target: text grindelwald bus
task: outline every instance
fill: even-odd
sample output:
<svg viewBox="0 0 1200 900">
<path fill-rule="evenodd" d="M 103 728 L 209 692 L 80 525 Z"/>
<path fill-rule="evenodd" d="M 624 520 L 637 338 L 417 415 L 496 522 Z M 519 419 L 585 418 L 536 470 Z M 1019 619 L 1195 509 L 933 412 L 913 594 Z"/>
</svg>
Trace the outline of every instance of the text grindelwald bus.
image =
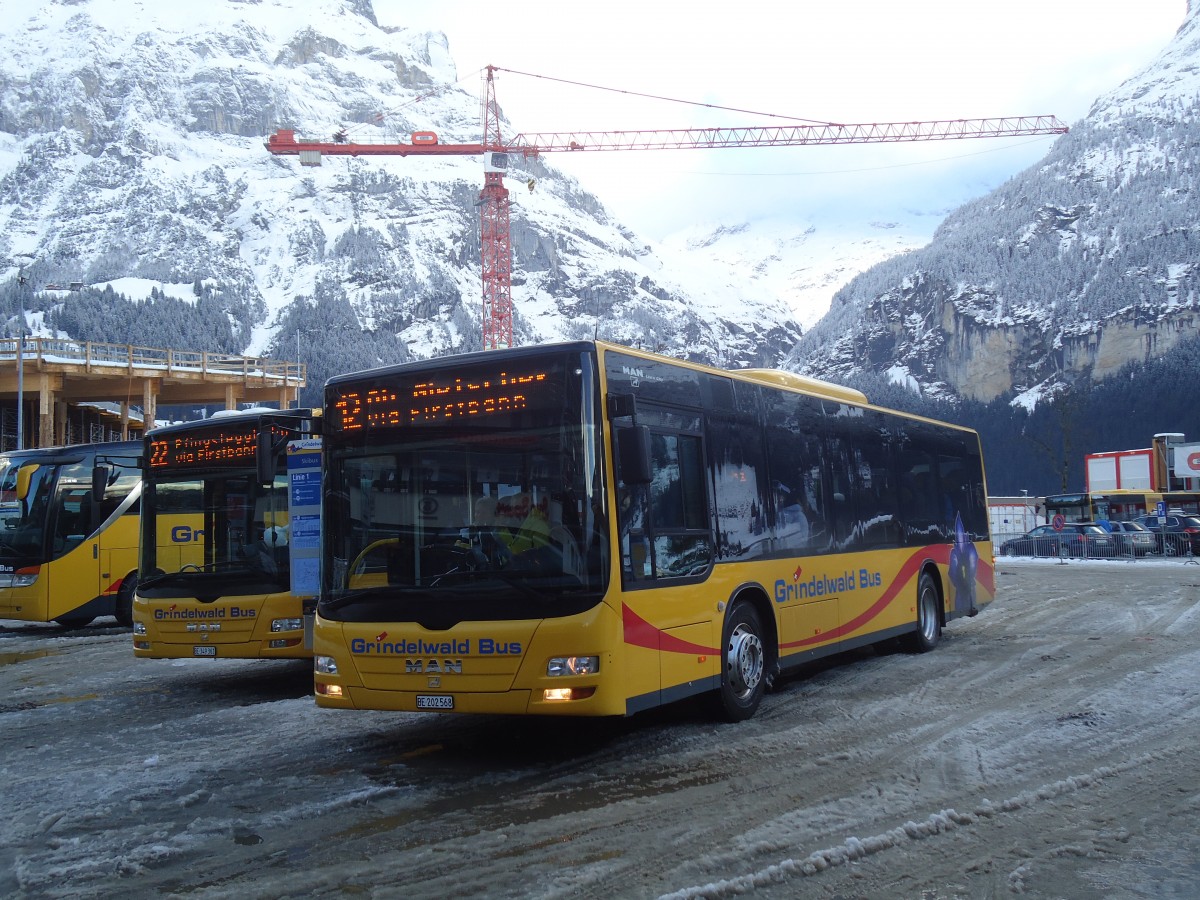
<svg viewBox="0 0 1200 900">
<path fill-rule="evenodd" d="M 141 568 L 133 609 L 135 656 L 147 658 L 215 657 L 258 658 L 298 658 L 312 655 L 304 639 L 304 616 L 316 604 L 316 528 L 313 529 L 313 577 L 310 591 L 296 590 L 290 542 L 295 533 L 289 509 L 288 452 L 294 441 L 313 437 L 320 422 L 311 410 L 254 409 L 219 414 L 209 419 L 154 429 L 145 435 Z"/>
<path fill-rule="evenodd" d="M 947 620 L 974 614 L 995 596 L 984 474 L 978 435 L 968 430 L 874 407 L 857 391 L 774 371 L 724 372 L 596 341 L 472 354 L 333 378 L 326 384 L 322 583 L 314 634 L 316 700 L 324 707 L 526 714 L 623 716 L 700 693 L 712 694 L 718 713 L 733 721 L 750 717 L 778 673 L 822 656 L 896 637 L 920 651 L 933 649 Z"/>
<path fill-rule="evenodd" d="M 141 445 L 138 441 L 89 444 L 8 452 L 0 456 L 0 618 L 56 622 L 66 627 L 82 627 L 98 616 L 113 615 L 121 625 L 129 625 L 138 554 L 138 503 L 141 485 L 137 463 Z"/>
</svg>

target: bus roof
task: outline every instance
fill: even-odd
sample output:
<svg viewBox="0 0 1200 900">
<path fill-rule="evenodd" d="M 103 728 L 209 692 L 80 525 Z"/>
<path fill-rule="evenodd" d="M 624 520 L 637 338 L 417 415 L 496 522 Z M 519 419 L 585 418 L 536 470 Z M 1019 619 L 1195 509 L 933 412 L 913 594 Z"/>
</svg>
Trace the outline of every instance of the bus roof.
<svg viewBox="0 0 1200 900">
<path fill-rule="evenodd" d="M 737 374 L 770 384 L 824 396 L 833 399 L 852 403 L 869 404 L 867 396 L 860 391 L 849 387 L 782 370 L 772 369 L 745 369 L 735 370 L 730 374 Z"/>
<path fill-rule="evenodd" d="M 161 435 L 216 427 L 242 422 L 252 422 L 267 419 L 292 418 L 297 419 L 312 419 L 321 417 L 321 411 L 308 408 L 279 409 L 268 407 L 254 407 L 250 409 L 221 411 L 207 418 L 169 424 L 150 429 L 145 432 L 145 437 L 156 437 Z"/>
<path fill-rule="evenodd" d="M 112 441 L 43 447 L 28 448 L 4 451 L 0 456 L 5 459 L 16 458 L 26 459 L 31 458 L 38 459 L 50 457 L 73 456 L 80 453 L 119 453 L 131 451 L 139 452 L 143 441 L 139 438 L 126 441 Z"/>
<path fill-rule="evenodd" d="M 326 382 L 326 387 L 349 381 L 351 382 L 377 375 L 384 375 L 415 370 L 449 368 L 495 358 L 495 353 L 505 353 L 516 357 L 541 353 L 573 351 L 580 352 L 612 351 L 665 360 L 688 367 L 731 377 L 742 378 L 799 391 L 843 402 L 866 405 L 871 403 L 865 394 L 852 388 L 782 370 L 761 368 L 743 369 L 723 369 L 711 365 L 678 358 L 602 340 L 551 343 L 510 348 L 503 350 L 487 350 L 428 359 L 334 376 Z"/>
</svg>

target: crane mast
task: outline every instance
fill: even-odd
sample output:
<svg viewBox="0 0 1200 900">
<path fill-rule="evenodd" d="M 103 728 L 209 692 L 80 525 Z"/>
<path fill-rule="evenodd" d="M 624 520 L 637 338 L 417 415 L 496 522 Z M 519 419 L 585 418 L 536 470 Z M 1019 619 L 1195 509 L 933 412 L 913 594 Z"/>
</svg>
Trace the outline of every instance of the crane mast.
<svg viewBox="0 0 1200 900">
<path fill-rule="evenodd" d="M 410 143 L 349 142 L 341 131 L 329 141 L 297 140 L 295 130 L 279 129 L 269 137 L 265 148 L 274 155 L 298 155 L 301 165 L 320 165 L 322 156 L 484 156 L 484 184 L 479 197 L 483 302 L 483 347 L 489 349 L 513 346 L 512 267 L 509 190 L 503 184 L 509 155 L 533 158 L 544 152 L 586 152 L 632 150 L 704 149 L 734 147 L 789 146 L 913 142 L 1064 134 L 1069 128 L 1053 115 L 873 123 L 823 123 L 789 126 L 577 132 L 523 133 L 506 142 L 502 138 L 494 85 L 495 66 L 488 65 L 482 104 L 483 134 L 482 143 L 442 144 L 433 131 L 413 131 Z"/>
<path fill-rule="evenodd" d="M 511 250 L 509 192 L 502 181 L 507 162 L 507 154 L 501 143 L 499 107 L 496 102 L 492 74 L 489 66 L 483 106 L 483 141 L 485 149 L 484 184 L 479 199 L 483 298 L 483 345 L 486 350 L 513 346 L 513 312 L 511 292 L 512 255 Z"/>
</svg>

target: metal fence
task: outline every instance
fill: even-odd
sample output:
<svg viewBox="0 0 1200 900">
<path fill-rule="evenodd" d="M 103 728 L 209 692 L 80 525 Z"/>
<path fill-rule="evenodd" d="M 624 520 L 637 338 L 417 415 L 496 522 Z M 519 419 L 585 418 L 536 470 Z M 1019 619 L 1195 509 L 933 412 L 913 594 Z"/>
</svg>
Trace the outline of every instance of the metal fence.
<svg viewBox="0 0 1200 900">
<path fill-rule="evenodd" d="M 130 372 L 152 370 L 170 373 L 190 372 L 239 376 L 246 379 L 261 379 L 270 383 L 293 384 L 304 381 L 304 366 L 297 362 L 196 351 L 160 349 L 130 345 L 36 337 L 26 337 L 21 351 L 26 361 L 52 362 L 101 367 L 116 367 Z M 0 338 L 0 361 L 15 361 L 18 351 L 17 338 Z"/>
<path fill-rule="evenodd" d="M 1119 532 L 1103 535 L 1085 535 L 1066 533 L 1057 536 L 1028 538 L 1020 533 L 992 533 L 993 547 L 996 557 L 1017 557 L 1071 559 L 1119 559 L 1132 560 L 1149 558 L 1191 560 L 1200 559 L 1200 536 L 1184 533 L 1149 533 L 1148 538 L 1131 533 Z"/>
</svg>

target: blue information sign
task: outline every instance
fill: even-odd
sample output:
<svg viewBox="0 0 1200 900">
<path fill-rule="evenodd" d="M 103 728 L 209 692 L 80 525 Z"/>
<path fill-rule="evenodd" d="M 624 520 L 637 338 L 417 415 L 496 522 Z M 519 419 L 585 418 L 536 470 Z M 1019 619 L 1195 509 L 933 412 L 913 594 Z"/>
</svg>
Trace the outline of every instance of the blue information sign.
<svg viewBox="0 0 1200 900">
<path fill-rule="evenodd" d="M 321 470 L 321 438 L 289 441 L 287 448 L 287 467 L 289 479 L 289 515 L 291 526 L 290 552 L 291 556 L 291 592 L 297 596 L 315 597 L 319 590 Z"/>
</svg>

